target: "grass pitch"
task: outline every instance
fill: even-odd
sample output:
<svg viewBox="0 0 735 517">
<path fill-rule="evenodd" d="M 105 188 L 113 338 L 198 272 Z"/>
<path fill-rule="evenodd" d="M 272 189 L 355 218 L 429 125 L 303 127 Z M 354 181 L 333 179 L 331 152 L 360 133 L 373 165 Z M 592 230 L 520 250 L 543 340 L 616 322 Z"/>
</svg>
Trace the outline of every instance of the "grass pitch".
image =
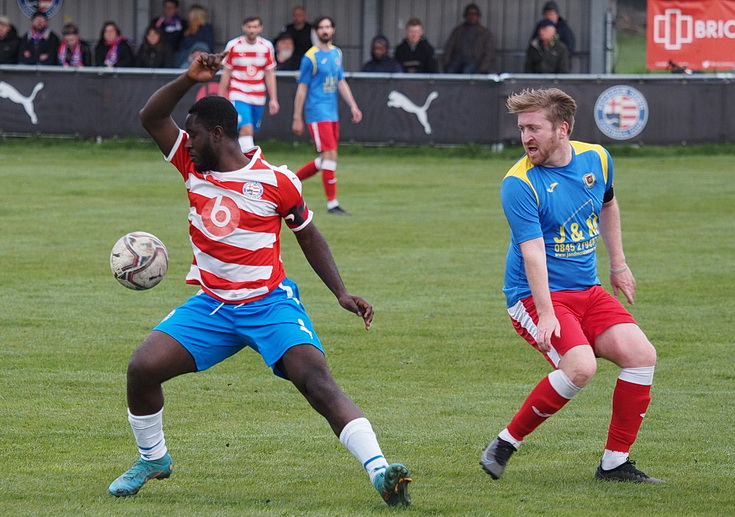
<svg viewBox="0 0 735 517">
<path fill-rule="evenodd" d="M 731 515 L 735 502 L 732 488 L 735 343 L 732 336 L 735 238 L 731 147 L 688 151 L 613 149 L 627 258 L 639 284 L 633 313 L 658 349 L 659 357 L 651 407 L 631 456 L 645 472 L 668 481 L 661 487 L 596 482 L 593 477 L 605 438 L 616 368 L 602 361 L 596 378 L 566 408 L 529 437 L 500 481 L 492 481 L 477 465 L 486 443 L 506 424 L 533 385 L 549 371 L 546 362 L 516 335 L 508 321 L 500 288 L 508 233 L 498 198 L 501 176 L 521 153 L 516 149 L 497 155 L 472 147 L 457 150 L 345 148 L 340 157 L 340 199 L 353 218 L 327 217 L 319 178 L 306 181 L 303 192 L 328 240 L 349 289 L 371 301 L 377 310 L 373 328 L 365 333 L 357 317 L 341 309 L 306 263 L 292 236 L 285 230 L 283 256 L 289 276 L 298 282 L 337 379 L 371 419 L 388 460 L 407 463 L 413 475 L 411 515 Z M 126 142 L 91 143 L 24 140 L 0 142 L 0 380 L 0 508 L 4 515 L 214 515 L 384 515 L 396 511 L 381 503 L 360 466 L 290 384 L 273 377 L 257 355 L 248 350 L 206 372 L 167 382 L 164 426 L 176 469 L 170 480 L 151 482 L 136 496 L 119 500 L 107 494 L 108 483 L 132 464 L 137 455 L 125 412 L 125 369 L 131 352 L 161 318 L 195 291 L 182 282 L 190 263 L 185 192 L 177 173 L 152 145 Z M 132 292 L 117 284 L 108 268 L 109 251 L 121 234 L 136 230 L 152 232 L 166 243 L 172 260 L 167 278 L 150 292 Z M 310 148 L 265 143 L 267 159 L 295 169 L 314 155 Z M 608 262 L 601 252 L 601 272 Z"/>
</svg>

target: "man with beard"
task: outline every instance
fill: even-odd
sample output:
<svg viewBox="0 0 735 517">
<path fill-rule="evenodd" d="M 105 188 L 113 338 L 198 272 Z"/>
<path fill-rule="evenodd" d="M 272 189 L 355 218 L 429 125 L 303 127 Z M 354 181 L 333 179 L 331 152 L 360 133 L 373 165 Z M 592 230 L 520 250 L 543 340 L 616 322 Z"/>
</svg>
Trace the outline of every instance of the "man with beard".
<svg viewBox="0 0 735 517">
<path fill-rule="evenodd" d="M 616 298 L 621 291 L 631 305 L 634 301 L 635 281 L 623 251 L 619 207 L 613 191 L 613 164 L 609 153 L 601 146 L 570 140 L 576 109 L 576 102 L 560 89 L 523 90 L 507 99 L 508 112 L 518 115 L 518 126 L 526 155 L 511 168 L 501 184 L 501 200 L 510 227 L 511 239 L 507 257 L 504 287 L 509 315 L 517 332 L 549 361 L 554 370 L 536 385 L 511 421 L 487 447 L 480 461 L 482 468 L 494 479 L 500 479 L 510 457 L 518 449 L 525 437 L 558 411 L 590 381 L 596 370 L 596 357 L 605 358 L 621 368 L 613 394 L 612 413 L 607 440 L 595 477 L 600 480 L 662 483 L 638 470 L 628 456 L 648 408 L 657 352 L 630 314 Z M 616 297 L 603 289 L 597 276 L 596 247 L 599 236 L 603 240 L 610 262 L 610 282 Z"/>
<path fill-rule="evenodd" d="M 302 58 L 294 104 L 292 131 L 297 135 L 303 135 L 305 122 L 320 156 L 305 164 L 296 173 L 300 180 L 305 180 L 322 170 L 322 180 L 326 196 L 328 213 L 334 215 L 352 215 L 341 207 L 337 198 L 337 182 L 336 173 L 338 144 L 339 138 L 338 91 L 350 108 L 353 123 L 359 123 L 362 119 L 362 114 L 355 101 L 350 88 L 344 77 L 342 53 L 340 49 L 332 44 L 335 31 L 334 21 L 329 17 L 323 16 L 316 20 L 314 25 L 318 41 Z"/>
<path fill-rule="evenodd" d="M 346 290 L 325 239 L 312 221 L 313 214 L 303 200 L 300 181 L 287 168 L 270 166 L 257 146 L 243 153 L 238 142 L 237 111 L 229 100 L 218 96 L 203 97 L 190 108 L 182 131 L 171 116 L 177 104 L 193 86 L 213 80 L 225 57 L 226 53 L 198 55 L 187 71 L 155 92 L 140 112 L 141 122 L 166 157 L 182 175 L 190 201 L 189 226 L 194 259 L 186 282 L 200 286 L 200 291 L 162 320 L 134 352 L 127 369 L 128 418 L 140 453 L 140 459 L 110 485 L 109 492 L 116 496 L 133 496 L 148 480 L 169 478 L 173 464 L 162 429 L 163 394 L 162 383 L 185 373 L 203 371 L 247 347 L 254 348 L 277 376 L 290 380 L 314 408 L 324 417 L 346 448 L 362 463 L 379 495 L 390 505 L 409 505 L 407 486 L 410 480 L 406 466 L 386 462 L 369 421 L 351 399 L 342 392 L 329 371 L 321 343 L 301 303 L 297 285 L 286 277 L 280 255 L 280 234 L 282 221 L 292 230 L 309 264 L 345 309 L 360 316 L 368 330 L 374 315 L 371 304 Z"/>
</svg>

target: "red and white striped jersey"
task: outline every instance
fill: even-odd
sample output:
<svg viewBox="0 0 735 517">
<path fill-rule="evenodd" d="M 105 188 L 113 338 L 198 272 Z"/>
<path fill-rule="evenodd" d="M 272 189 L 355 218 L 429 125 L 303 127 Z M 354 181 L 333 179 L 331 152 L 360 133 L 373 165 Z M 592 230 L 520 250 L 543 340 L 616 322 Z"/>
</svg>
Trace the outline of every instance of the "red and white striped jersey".
<svg viewBox="0 0 735 517">
<path fill-rule="evenodd" d="M 225 172 L 208 171 L 203 173 L 196 170 L 185 147 L 189 135 L 182 130 L 170 154 L 166 157 L 182 174 L 190 201 L 189 230 L 193 253 L 193 261 L 185 282 L 200 285 L 205 292 L 223 302 L 232 303 L 248 302 L 264 297 L 279 285 L 286 275 L 280 255 L 280 232 L 283 220 L 292 231 L 299 231 L 311 222 L 313 214 L 306 205 L 301 193 L 301 181 L 284 166 L 276 167 L 266 162 L 257 146 L 244 154 L 251 160 L 247 166 L 237 171 Z"/>
<path fill-rule="evenodd" d="M 223 65 L 231 71 L 231 78 L 229 86 L 229 100 L 234 101 L 242 101 L 252 105 L 265 105 L 266 99 L 265 71 L 276 68 L 274 48 L 271 42 L 259 36 L 254 44 L 250 44 L 244 35 L 228 42 L 225 48 L 229 53 L 225 58 Z"/>
</svg>

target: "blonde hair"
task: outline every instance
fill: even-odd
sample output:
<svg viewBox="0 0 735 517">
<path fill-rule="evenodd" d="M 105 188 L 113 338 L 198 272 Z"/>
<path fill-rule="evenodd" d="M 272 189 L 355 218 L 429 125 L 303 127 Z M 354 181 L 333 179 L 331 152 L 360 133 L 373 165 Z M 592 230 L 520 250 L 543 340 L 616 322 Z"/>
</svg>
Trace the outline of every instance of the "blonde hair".
<svg viewBox="0 0 735 517">
<path fill-rule="evenodd" d="M 199 31 L 200 27 L 208 23 L 208 14 L 206 9 L 200 5 L 194 4 L 189 8 L 188 13 L 189 26 L 185 33 L 187 35 L 195 34 Z"/>
<path fill-rule="evenodd" d="M 509 96 L 506 102 L 506 106 L 509 113 L 514 114 L 531 112 L 544 110 L 547 114 L 547 118 L 555 128 L 562 122 L 567 122 L 569 126 L 569 135 L 573 131 L 576 111 L 576 103 L 572 97 L 556 87 L 547 89 L 525 89 L 519 93 L 514 93 Z"/>
</svg>

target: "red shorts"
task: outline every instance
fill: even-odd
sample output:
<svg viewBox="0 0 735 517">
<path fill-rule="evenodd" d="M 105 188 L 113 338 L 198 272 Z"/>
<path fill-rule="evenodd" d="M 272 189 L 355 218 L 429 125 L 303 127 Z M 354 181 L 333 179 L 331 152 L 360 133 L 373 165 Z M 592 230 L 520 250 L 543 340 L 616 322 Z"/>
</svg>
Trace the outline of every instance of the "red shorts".
<svg viewBox="0 0 735 517">
<path fill-rule="evenodd" d="M 309 132 L 315 144 L 317 152 L 337 150 L 339 138 L 339 122 L 333 121 L 324 121 L 320 122 L 313 122 L 308 125 Z"/>
<path fill-rule="evenodd" d="M 594 349 L 596 337 L 613 325 L 625 323 L 637 324 L 632 316 L 619 301 L 598 285 L 582 291 L 560 291 L 550 293 L 556 317 L 560 323 L 561 337 L 551 336 L 551 351 L 542 354 L 556 369 L 562 356 L 573 347 L 581 345 L 590 345 Z M 535 339 L 538 317 L 532 297 L 529 296 L 508 309 L 514 328 L 534 348 L 539 349 Z"/>
</svg>

